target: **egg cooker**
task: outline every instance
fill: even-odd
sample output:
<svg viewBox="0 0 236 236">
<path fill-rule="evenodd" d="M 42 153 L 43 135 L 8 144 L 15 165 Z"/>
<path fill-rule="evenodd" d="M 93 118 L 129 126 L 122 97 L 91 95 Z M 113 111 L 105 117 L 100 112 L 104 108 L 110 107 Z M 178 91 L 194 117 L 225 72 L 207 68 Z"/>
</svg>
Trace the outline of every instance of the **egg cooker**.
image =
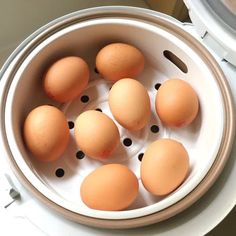
<svg viewBox="0 0 236 236">
<path fill-rule="evenodd" d="M 232 64 L 236 64 L 235 49 L 231 45 L 235 41 L 225 29 L 226 41 L 221 38 L 214 39 L 216 32 L 204 26 L 203 22 L 211 19 L 203 18 L 193 10 L 202 3 L 201 15 L 210 7 L 214 8 L 214 1 L 207 1 L 207 7 L 200 1 L 186 1 L 186 5 L 190 8 L 190 15 L 206 46 L 195 37 L 194 33 L 183 28 L 183 24 L 166 15 L 149 10 L 129 7 L 102 7 L 83 10 L 65 16 L 53 21 L 35 32 L 24 41 L 12 54 L 5 63 L 1 71 L 1 85 L 0 89 L 1 101 L 1 130 L 0 141 L 2 154 L 7 160 L 19 180 L 38 199 L 61 215 L 73 221 L 92 226 L 104 228 L 133 228 L 151 224 L 165 220 L 184 210 L 195 202 L 210 188 L 224 168 L 230 153 L 234 139 L 235 125 L 234 105 L 230 87 L 234 86 L 232 81 L 228 81 L 216 60 L 212 55 L 216 52 L 222 58 Z M 142 82 L 148 90 L 152 104 L 152 116 L 148 125 L 140 131 L 132 133 L 127 131 L 117 124 L 121 135 L 121 143 L 115 154 L 105 163 L 121 163 L 127 165 L 140 179 L 139 170 L 142 155 L 149 143 L 159 138 L 173 138 L 182 142 L 188 151 L 190 156 L 191 171 L 185 182 L 174 192 L 163 198 L 153 197 L 144 189 L 140 181 L 140 194 L 134 204 L 124 211 L 110 212 L 89 209 L 82 202 L 79 195 L 79 187 L 84 177 L 102 163 L 90 159 L 79 152 L 73 140 L 73 122 L 80 112 L 91 109 L 98 109 L 112 117 L 107 104 L 107 98 L 109 90 L 112 84 L 102 79 L 95 69 L 95 56 L 100 48 L 111 42 L 122 42 L 129 43 L 139 48 L 145 56 L 146 60 L 145 70 L 137 79 Z M 51 163 L 41 163 L 34 159 L 25 147 L 22 138 L 22 125 L 27 114 L 35 107 L 44 104 L 51 104 L 60 108 L 65 114 L 71 127 L 71 138 L 69 146 L 65 154 L 58 161 Z M 189 82 L 198 94 L 200 105 L 200 111 L 197 118 L 191 126 L 181 129 L 170 129 L 164 126 L 155 114 L 154 101 L 156 92 L 161 83 L 167 79 L 176 77 Z M 57 59 L 68 55 L 77 55 L 85 59 L 89 64 L 91 75 L 89 85 L 79 97 L 70 103 L 64 104 L 58 104 L 47 98 L 42 89 L 41 81 L 43 73 L 50 64 Z"/>
</svg>

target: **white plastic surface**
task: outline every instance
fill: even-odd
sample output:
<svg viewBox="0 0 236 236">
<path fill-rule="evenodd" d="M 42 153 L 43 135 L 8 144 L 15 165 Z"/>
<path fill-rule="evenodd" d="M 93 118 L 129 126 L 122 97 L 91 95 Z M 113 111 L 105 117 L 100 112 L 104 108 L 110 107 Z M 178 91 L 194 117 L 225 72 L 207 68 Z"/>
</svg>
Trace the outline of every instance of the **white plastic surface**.
<svg viewBox="0 0 236 236">
<path fill-rule="evenodd" d="M 17 163 L 26 177 L 43 195 L 67 209 L 85 215 L 108 219 L 122 219 L 142 216 L 162 210 L 180 200 L 198 185 L 210 168 L 216 156 L 221 141 L 224 123 L 224 109 L 221 94 L 213 75 L 197 53 L 192 50 L 185 42 L 164 30 L 151 25 L 133 20 L 114 18 L 108 18 L 79 23 L 66 28 L 51 36 L 32 51 L 19 68 L 11 85 L 6 103 L 6 122 L 7 138 L 13 155 Z M 183 143 L 189 153 L 191 170 L 187 179 L 176 191 L 163 198 L 157 198 L 150 195 L 142 186 L 140 180 L 140 194 L 136 201 L 128 210 L 120 212 L 112 212 L 98 211 L 87 208 L 80 199 L 79 191 L 80 183 L 86 175 L 102 163 L 88 158 L 77 160 L 75 156 L 77 149 L 72 138 L 68 149 L 63 157 L 59 160 L 49 164 L 42 163 L 35 160 L 26 149 L 23 143 L 21 130 L 25 117 L 31 109 L 38 105 L 52 103 L 45 95 L 41 86 L 42 74 L 50 63 L 56 58 L 73 53 L 82 57 L 89 63 L 91 74 L 91 83 L 82 95 L 89 95 L 91 102 L 87 105 L 80 102 L 80 97 L 65 107 L 57 105 L 65 111 L 68 120 L 73 121 L 83 110 L 101 108 L 109 115 L 111 115 L 107 105 L 107 97 L 110 85 L 100 79 L 94 71 L 94 61 L 96 54 L 101 46 L 114 41 L 126 42 L 136 46 L 144 53 L 146 60 L 145 70 L 138 78 L 148 90 L 152 101 L 152 118 L 149 124 L 140 132 L 130 133 L 119 126 L 122 139 L 126 136 L 133 139 L 133 145 L 129 148 L 124 147 L 121 140 L 120 147 L 111 162 L 121 162 L 129 166 L 135 173 L 139 179 L 139 171 L 140 163 L 138 159 L 138 154 L 144 151 L 147 145 L 158 137 L 170 137 Z M 164 80 L 175 77 L 185 80 L 194 88 L 198 95 L 200 104 L 200 109 L 197 119 L 187 128 L 172 130 L 164 127 L 156 117 L 154 106 L 156 91 L 154 87 L 156 83 L 162 83 Z M 178 56 L 188 66 L 188 73 L 184 73 L 162 55 L 164 50 L 169 50 Z M 160 127 L 160 133 L 156 135 L 150 134 L 150 127 L 154 123 Z M 55 177 L 56 168 L 63 168 L 66 172 L 62 178 Z M 143 38 L 135 37 L 143 34 Z M 209 90 L 213 91 L 209 97 Z"/>
<path fill-rule="evenodd" d="M 189 11 L 189 15 L 194 25 L 196 30 L 202 38 L 204 44 L 212 48 L 215 53 L 221 58 L 226 60 L 236 66 L 236 15 L 234 3 L 232 3 L 229 1 L 207 0 L 184 0 L 185 3 Z M 222 11 L 224 11 L 224 15 L 220 15 Z M 214 8 L 210 7 L 214 3 Z M 231 11 L 227 8 L 231 6 Z M 229 22 L 225 21 L 230 18 Z M 219 12 L 215 12 L 217 8 Z"/>
</svg>

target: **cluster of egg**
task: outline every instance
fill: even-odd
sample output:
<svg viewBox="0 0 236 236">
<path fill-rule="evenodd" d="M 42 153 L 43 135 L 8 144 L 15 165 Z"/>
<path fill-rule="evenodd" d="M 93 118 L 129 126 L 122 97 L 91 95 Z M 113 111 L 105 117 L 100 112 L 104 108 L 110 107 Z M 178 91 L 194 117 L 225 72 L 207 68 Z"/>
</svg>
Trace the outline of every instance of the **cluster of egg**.
<svg viewBox="0 0 236 236">
<path fill-rule="evenodd" d="M 136 47 L 122 43 L 114 43 L 106 46 L 99 51 L 96 58 L 96 68 L 104 79 L 114 82 L 109 94 L 109 105 L 112 115 L 119 124 L 130 131 L 136 131 L 142 129 L 149 122 L 151 114 L 150 99 L 146 88 L 135 78 L 143 71 L 145 62 L 143 54 Z M 175 190 L 185 179 L 189 171 L 189 156 L 183 145 L 176 140 L 166 139 L 159 139 L 148 146 L 144 154 L 141 164 L 141 180 L 146 190 L 155 195 L 163 196 Z M 81 198 L 88 207 L 100 210 L 121 210 L 127 208 L 136 198 L 138 194 L 139 184 L 137 177 L 128 167 L 120 164 L 105 164 L 101 167 L 96 169 L 85 178 L 80 189 Z M 54 106 L 44 105 L 31 110 L 24 123 L 24 137 L 26 145 L 35 157 L 42 161 L 53 161 L 59 158 L 67 147 L 69 139 L 69 131 L 66 118 L 60 110 Z M 88 156 L 93 159 L 104 160 L 108 158 L 118 146 L 120 139 L 119 131 L 114 121 L 105 114 L 94 110 L 89 110 L 79 115 L 75 123 L 75 140 L 80 149 Z M 195 118 L 198 112 L 198 99 L 196 93 L 189 84 L 180 79 L 169 79 L 161 85 L 157 92 L 155 103 L 157 114 L 165 126 L 176 127 L 188 126 Z M 51 65 L 44 75 L 43 86 L 46 93 L 53 100 L 63 103 L 73 100 L 86 88 L 89 80 L 89 67 L 83 59 L 78 57 L 65 57 Z"/>
</svg>

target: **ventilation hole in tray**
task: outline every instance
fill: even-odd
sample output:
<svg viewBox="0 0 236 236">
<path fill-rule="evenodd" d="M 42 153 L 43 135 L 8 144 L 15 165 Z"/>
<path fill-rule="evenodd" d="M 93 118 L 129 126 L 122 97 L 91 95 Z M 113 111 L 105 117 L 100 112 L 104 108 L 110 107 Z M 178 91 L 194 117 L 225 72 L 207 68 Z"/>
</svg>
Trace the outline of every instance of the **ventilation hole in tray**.
<svg viewBox="0 0 236 236">
<path fill-rule="evenodd" d="M 102 112 L 102 109 L 98 108 L 97 108 L 94 110 L 101 112 Z"/>
<path fill-rule="evenodd" d="M 55 173 L 56 176 L 60 178 L 61 177 L 63 177 L 65 173 L 63 169 L 62 168 L 58 168 Z"/>
<path fill-rule="evenodd" d="M 158 133 L 159 131 L 159 127 L 156 125 L 152 125 L 150 129 L 152 133 Z"/>
<path fill-rule="evenodd" d="M 141 162 L 143 157 L 144 153 L 140 153 L 138 156 L 139 161 Z"/>
<path fill-rule="evenodd" d="M 81 150 L 76 153 L 76 158 L 78 159 L 82 159 L 86 156 L 85 155 Z"/>
<path fill-rule="evenodd" d="M 163 55 L 177 67 L 184 73 L 187 73 L 188 71 L 188 69 L 185 63 L 178 57 L 173 53 L 171 51 L 165 50 L 163 53 Z"/>
<path fill-rule="evenodd" d="M 89 101 L 89 97 L 87 95 L 83 95 L 81 98 L 81 102 L 86 103 Z"/>
<path fill-rule="evenodd" d="M 126 138 L 123 140 L 123 144 L 128 147 L 132 145 L 132 140 L 130 138 Z"/>
<path fill-rule="evenodd" d="M 99 74 L 99 72 L 95 66 L 94 72 L 98 74 Z"/>
<path fill-rule="evenodd" d="M 156 83 L 158 84 L 154 84 L 156 85 L 154 86 L 157 91 L 160 87 L 162 85 L 160 83 Z"/>
<path fill-rule="evenodd" d="M 68 121 L 68 125 L 69 129 L 73 129 L 74 127 L 74 122 L 72 121 Z"/>
</svg>

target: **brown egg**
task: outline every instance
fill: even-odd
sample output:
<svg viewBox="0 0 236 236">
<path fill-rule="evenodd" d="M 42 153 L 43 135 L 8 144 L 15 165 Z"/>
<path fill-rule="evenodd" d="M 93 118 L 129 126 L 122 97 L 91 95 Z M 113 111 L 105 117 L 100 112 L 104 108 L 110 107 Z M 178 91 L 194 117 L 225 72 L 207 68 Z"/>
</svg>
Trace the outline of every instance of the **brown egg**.
<svg viewBox="0 0 236 236">
<path fill-rule="evenodd" d="M 48 97 L 58 102 L 63 103 L 70 101 L 76 98 L 86 87 L 88 83 L 89 77 L 89 68 L 86 62 L 80 57 L 71 56 L 67 57 L 61 59 L 57 61 L 51 66 L 49 68 L 46 73 L 44 78 L 43 85 L 45 91 Z"/>
<path fill-rule="evenodd" d="M 162 122 L 168 126 L 175 127 L 183 127 L 188 125 L 196 118 L 198 111 L 199 105 L 198 98 L 196 93 L 190 85 L 186 82 L 182 80 L 178 79 L 171 79 L 164 82 L 158 90 L 156 95 L 156 99 L 155 103 L 156 107 L 156 111 L 158 115 Z"/>
<path fill-rule="evenodd" d="M 74 133 L 75 131 L 75 136 L 76 142 L 82 151 L 87 155 L 92 158 L 97 159 L 105 159 L 109 157 L 114 151 L 119 143 L 120 137 L 118 129 L 113 120 L 103 113 L 98 111 L 92 110 L 84 112 L 76 119 Z"/>
<path fill-rule="evenodd" d="M 153 194 L 158 196 L 162 196 L 170 193 L 178 187 L 183 182 L 187 175 L 189 170 L 189 157 L 187 152 L 182 144 L 174 140 L 168 139 L 161 139 L 156 141 L 149 145 L 143 156 L 141 164 L 141 179 L 144 186 L 149 192 Z"/>
<path fill-rule="evenodd" d="M 141 129 L 147 124 L 150 119 L 151 112 L 149 95 L 146 89 L 139 81 L 130 78 L 126 78 L 118 81 L 113 85 L 109 93 L 109 106 L 112 113 L 114 117 L 124 128 L 135 131 Z"/>
<path fill-rule="evenodd" d="M 47 105 L 42 105 L 32 110 L 28 115 L 25 121 L 24 126 L 24 139 L 26 144 L 28 148 L 35 157 L 40 160 L 47 162 L 57 160 L 64 152 L 67 146 L 69 139 L 69 130 L 67 121 L 64 115 L 60 110 L 55 107 Z"/>
<path fill-rule="evenodd" d="M 80 190 L 81 197 L 84 203 L 89 207 L 93 209 L 111 211 L 115 211 L 122 210 L 126 208 L 136 199 L 138 192 L 138 182 L 137 178 L 132 171 L 125 166 L 120 164 L 108 164 L 98 168 L 87 176 L 82 183 Z"/>
<path fill-rule="evenodd" d="M 120 43 L 113 43 L 106 46 L 99 51 L 96 58 L 96 67 L 100 74 L 106 79 L 112 81 L 116 81 L 120 79 L 129 77 L 134 78 L 140 74 L 143 70 L 144 66 L 144 57 L 140 50 L 135 47 L 128 44 Z"/>
</svg>

